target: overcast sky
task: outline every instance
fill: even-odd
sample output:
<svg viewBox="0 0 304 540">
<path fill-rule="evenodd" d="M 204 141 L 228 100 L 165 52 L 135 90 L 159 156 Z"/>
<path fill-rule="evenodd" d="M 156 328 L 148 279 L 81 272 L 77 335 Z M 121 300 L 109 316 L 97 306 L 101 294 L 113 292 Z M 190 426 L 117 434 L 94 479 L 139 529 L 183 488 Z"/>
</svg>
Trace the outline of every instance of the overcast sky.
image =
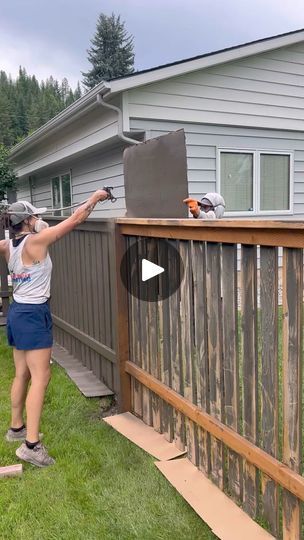
<svg viewBox="0 0 304 540">
<path fill-rule="evenodd" d="M 135 50 L 135 69 L 140 70 L 175 61 L 261 38 L 304 28 L 304 17 L 303 0 L 201 0 L 31 0 L 0 0 L 0 68 L 15 77 L 21 64 L 30 75 L 34 74 L 41 80 L 51 75 L 60 80 L 66 76 L 73 87 L 82 79 L 81 72 L 89 69 L 86 51 L 95 32 L 98 15 L 102 12 L 109 15 L 113 12 L 120 15 L 128 32 L 134 36 Z"/>
</svg>

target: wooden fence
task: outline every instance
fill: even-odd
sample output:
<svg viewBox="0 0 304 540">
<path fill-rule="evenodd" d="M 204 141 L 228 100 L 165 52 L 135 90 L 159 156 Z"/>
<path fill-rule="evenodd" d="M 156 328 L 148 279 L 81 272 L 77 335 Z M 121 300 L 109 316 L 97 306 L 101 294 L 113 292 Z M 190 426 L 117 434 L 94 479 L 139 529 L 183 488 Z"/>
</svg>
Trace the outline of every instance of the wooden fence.
<svg viewBox="0 0 304 540">
<path fill-rule="evenodd" d="M 113 221 L 108 219 L 102 220 L 87 221 L 51 247 L 51 255 L 53 263 L 53 272 L 51 294 L 51 307 L 54 325 L 54 339 L 78 359 L 112 390 L 119 393 L 119 376 L 116 366 L 116 301 L 114 227 Z M 48 220 L 51 226 L 56 224 L 61 218 L 52 218 Z"/>
<path fill-rule="evenodd" d="M 6 262 L 4 258 L 0 256 L 0 281 L 1 285 L 0 289 L 1 305 L 1 312 L 3 317 L 7 316 L 9 305 L 9 300 L 10 294 L 8 282 L 8 271 Z M 5 232 L 7 227 L 7 223 L 5 219 L 1 218 L 0 221 L 0 241 L 6 238 Z"/>
<path fill-rule="evenodd" d="M 53 264 L 52 305 L 56 340 L 78 358 L 113 390 L 119 394 L 122 410 L 131 410 L 165 437 L 187 451 L 189 459 L 223 490 L 278 538 L 297 540 L 304 537 L 301 511 L 304 498 L 304 480 L 302 476 L 302 418 L 303 396 L 302 364 L 303 352 L 303 268 L 304 224 L 295 222 L 239 221 L 200 222 L 195 220 L 163 220 L 117 219 L 88 221 L 52 247 Z M 167 299 L 149 303 L 128 294 L 120 279 L 122 260 L 127 281 L 135 278 L 140 287 L 141 259 L 158 256 L 167 252 L 167 241 L 179 251 L 184 269 L 184 276 L 180 288 Z M 151 287 L 167 286 L 165 281 L 178 275 L 180 267 L 169 259 L 166 277 L 151 279 Z M 282 284 L 279 285 L 278 253 L 280 246 L 283 250 Z M 137 258 L 123 258 L 126 248 L 136 245 Z M 60 218 L 51 218 L 50 223 L 55 224 Z"/>
<path fill-rule="evenodd" d="M 201 222 L 193 220 L 168 220 L 118 219 L 116 233 L 117 275 L 124 250 L 136 242 L 139 257 L 127 262 L 124 270 L 130 278 L 140 275 L 141 258 L 166 250 L 166 240 L 178 250 L 184 267 L 184 278 L 179 289 L 167 299 L 149 303 L 127 294 L 117 278 L 119 313 L 117 342 L 123 409 L 131 410 L 146 423 L 182 448 L 186 448 L 189 459 L 234 500 L 253 518 L 258 519 L 275 537 L 296 540 L 304 538 L 301 511 L 304 494 L 304 480 L 302 476 L 302 423 L 303 389 L 302 370 L 303 348 L 303 267 L 304 223 L 241 221 Z M 278 247 L 283 247 L 282 308 L 278 301 Z M 169 259 L 167 279 L 171 279 L 181 270 Z M 240 272 L 237 271 L 237 251 L 241 253 Z M 151 287 L 159 286 L 155 282 L 163 277 L 151 279 Z"/>
</svg>

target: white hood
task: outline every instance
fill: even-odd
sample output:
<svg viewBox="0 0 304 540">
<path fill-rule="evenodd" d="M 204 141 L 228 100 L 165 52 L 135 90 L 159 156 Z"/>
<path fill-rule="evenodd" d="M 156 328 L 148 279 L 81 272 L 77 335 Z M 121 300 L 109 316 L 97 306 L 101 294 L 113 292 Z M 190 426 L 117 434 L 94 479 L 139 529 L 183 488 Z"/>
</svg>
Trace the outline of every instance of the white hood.
<svg viewBox="0 0 304 540">
<path fill-rule="evenodd" d="M 224 213 L 225 209 L 225 202 L 223 197 L 218 193 L 212 192 L 214 193 L 207 193 L 201 200 L 202 202 L 207 201 L 205 202 L 209 201 L 212 205 L 214 209 L 215 214 L 218 219 L 222 217 Z"/>
</svg>

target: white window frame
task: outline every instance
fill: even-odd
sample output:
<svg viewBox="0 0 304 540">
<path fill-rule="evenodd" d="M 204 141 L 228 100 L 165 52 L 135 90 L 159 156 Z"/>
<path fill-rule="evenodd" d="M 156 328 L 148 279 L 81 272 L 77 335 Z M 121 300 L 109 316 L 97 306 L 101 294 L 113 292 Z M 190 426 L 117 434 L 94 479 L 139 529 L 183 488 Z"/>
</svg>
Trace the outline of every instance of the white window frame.
<svg viewBox="0 0 304 540">
<path fill-rule="evenodd" d="M 63 198 L 62 187 L 62 177 L 68 175 L 69 175 L 70 181 L 71 204 L 72 205 L 73 204 L 72 199 L 72 177 L 70 169 L 69 171 L 58 174 L 56 174 L 51 177 L 50 184 L 51 195 L 52 207 L 52 211 L 55 216 L 55 212 L 59 212 L 60 211 L 60 216 L 64 215 L 62 209 L 61 211 L 57 209 L 53 207 L 53 198 L 52 183 L 53 179 L 60 177 L 59 178 L 60 193 L 61 205 L 62 205 Z"/>
<path fill-rule="evenodd" d="M 225 217 L 235 217 L 270 216 L 293 215 L 294 201 L 293 197 L 294 193 L 294 153 L 291 151 L 282 151 L 267 149 L 237 148 L 222 147 L 217 149 L 216 162 L 216 188 L 217 192 L 221 193 L 220 173 L 221 171 L 221 153 L 236 153 L 249 154 L 253 155 L 253 211 L 225 211 Z M 260 158 L 261 154 L 275 155 L 284 155 L 289 156 L 289 209 L 285 210 L 260 210 Z"/>
</svg>

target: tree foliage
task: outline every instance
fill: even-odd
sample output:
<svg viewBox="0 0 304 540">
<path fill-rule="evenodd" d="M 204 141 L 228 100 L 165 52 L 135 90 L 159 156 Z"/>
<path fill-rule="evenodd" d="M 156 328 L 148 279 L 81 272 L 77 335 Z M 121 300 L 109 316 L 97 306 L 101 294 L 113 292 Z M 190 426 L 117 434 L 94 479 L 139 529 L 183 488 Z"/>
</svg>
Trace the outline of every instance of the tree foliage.
<svg viewBox="0 0 304 540">
<path fill-rule="evenodd" d="M 16 189 L 16 176 L 13 170 L 13 166 L 9 163 L 8 159 L 9 151 L 3 144 L 0 144 L 0 201 L 4 199 L 7 192 L 7 190 L 12 190 Z"/>
<path fill-rule="evenodd" d="M 109 80 L 113 78 L 130 74 L 134 71 L 134 51 L 133 36 L 128 34 L 125 28 L 125 23 L 121 21 L 120 16 L 116 17 L 113 12 L 110 17 L 102 13 L 99 16 L 96 28 L 96 33 L 91 41 L 92 45 L 88 51 L 88 59 L 92 66 L 91 70 L 81 74 L 84 76 L 83 83 L 86 88 L 91 89 L 102 80 Z"/>
<path fill-rule="evenodd" d="M 39 83 L 35 76 L 31 76 L 27 74 L 25 69 L 20 67 L 18 76 L 15 81 L 3 71 L 0 71 L 0 143 L 8 147 L 12 146 L 45 123 L 81 96 L 81 90 L 79 84 L 74 92 L 69 86 L 68 81 L 65 77 L 61 83 L 52 77 Z"/>
</svg>

